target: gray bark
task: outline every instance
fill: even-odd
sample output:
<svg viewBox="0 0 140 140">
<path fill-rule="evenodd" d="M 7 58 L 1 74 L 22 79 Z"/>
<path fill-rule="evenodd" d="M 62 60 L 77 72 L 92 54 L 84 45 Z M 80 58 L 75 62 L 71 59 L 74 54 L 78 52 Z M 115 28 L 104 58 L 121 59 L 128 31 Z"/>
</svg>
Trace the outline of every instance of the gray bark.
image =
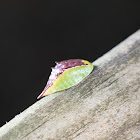
<svg viewBox="0 0 140 140">
<path fill-rule="evenodd" d="M 0 128 L 0 140 L 61 140 L 71 140 L 69 139 L 78 140 L 94 140 L 92 139 L 101 140 L 118 140 L 127 139 L 136 140 L 140 139 L 140 30 L 131 36 L 107 53 L 93 63 L 95 67 L 92 73 L 79 84 L 69 89 L 49 95 L 38 101 L 30 107 L 20 114 L 16 116 L 9 122 Z"/>
</svg>

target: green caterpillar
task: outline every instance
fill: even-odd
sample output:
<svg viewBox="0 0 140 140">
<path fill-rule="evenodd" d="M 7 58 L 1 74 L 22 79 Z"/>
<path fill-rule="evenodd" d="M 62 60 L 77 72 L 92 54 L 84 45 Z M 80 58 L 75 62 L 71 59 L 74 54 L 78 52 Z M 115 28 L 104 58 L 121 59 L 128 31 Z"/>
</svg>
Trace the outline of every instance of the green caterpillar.
<svg viewBox="0 0 140 140">
<path fill-rule="evenodd" d="M 38 99 L 42 97 L 53 93 L 59 91 L 69 88 L 79 83 L 80 82 L 87 76 L 92 72 L 93 68 L 93 64 L 85 60 L 77 59 L 71 59 L 69 60 L 62 61 L 60 62 L 56 62 L 56 65 L 53 69 L 52 67 L 52 71 L 46 86 L 42 93 L 38 96 Z"/>
</svg>

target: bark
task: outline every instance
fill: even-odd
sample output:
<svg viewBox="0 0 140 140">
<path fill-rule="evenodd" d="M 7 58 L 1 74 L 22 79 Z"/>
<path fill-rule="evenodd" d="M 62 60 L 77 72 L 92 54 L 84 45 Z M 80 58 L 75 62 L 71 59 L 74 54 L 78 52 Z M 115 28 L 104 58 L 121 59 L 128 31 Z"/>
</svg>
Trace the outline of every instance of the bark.
<svg viewBox="0 0 140 140">
<path fill-rule="evenodd" d="M 95 67 L 92 73 L 79 84 L 71 88 L 58 93 L 52 94 L 38 101 L 26 110 L 20 114 L 16 116 L 9 122 L 0 128 L 0 140 L 61 140 L 72 140 L 70 139 L 79 140 L 114 140 L 127 139 L 136 140 L 140 139 L 140 30 L 131 36 L 107 53 L 92 63 Z"/>
</svg>

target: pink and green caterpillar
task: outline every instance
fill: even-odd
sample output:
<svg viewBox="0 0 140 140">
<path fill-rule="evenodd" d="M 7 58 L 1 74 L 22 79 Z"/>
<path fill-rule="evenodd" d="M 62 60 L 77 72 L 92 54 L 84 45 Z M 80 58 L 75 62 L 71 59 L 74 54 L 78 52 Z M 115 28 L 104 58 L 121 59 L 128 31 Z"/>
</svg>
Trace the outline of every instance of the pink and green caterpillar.
<svg viewBox="0 0 140 140">
<path fill-rule="evenodd" d="M 71 59 L 69 60 L 62 61 L 60 62 L 56 62 L 56 65 L 53 69 L 52 67 L 52 71 L 46 86 L 42 93 L 38 96 L 38 99 L 42 97 L 56 92 L 59 91 L 69 88 L 79 83 L 92 72 L 93 68 L 93 64 L 85 60 L 77 59 Z"/>
</svg>

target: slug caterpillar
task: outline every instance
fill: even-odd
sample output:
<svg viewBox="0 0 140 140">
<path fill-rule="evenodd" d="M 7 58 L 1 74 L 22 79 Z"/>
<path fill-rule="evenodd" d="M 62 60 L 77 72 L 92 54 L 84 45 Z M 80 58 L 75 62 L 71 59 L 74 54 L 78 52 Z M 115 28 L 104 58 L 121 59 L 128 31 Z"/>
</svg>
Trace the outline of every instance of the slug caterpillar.
<svg viewBox="0 0 140 140">
<path fill-rule="evenodd" d="M 93 64 L 85 60 L 77 59 L 71 59 L 69 60 L 65 60 L 60 62 L 56 62 L 56 65 L 53 69 L 52 67 L 52 71 L 46 86 L 42 93 L 38 96 L 38 99 L 42 97 L 53 93 L 59 91 L 69 88 L 79 83 L 87 76 L 92 72 L 93 68 Z"/>
</svg>

